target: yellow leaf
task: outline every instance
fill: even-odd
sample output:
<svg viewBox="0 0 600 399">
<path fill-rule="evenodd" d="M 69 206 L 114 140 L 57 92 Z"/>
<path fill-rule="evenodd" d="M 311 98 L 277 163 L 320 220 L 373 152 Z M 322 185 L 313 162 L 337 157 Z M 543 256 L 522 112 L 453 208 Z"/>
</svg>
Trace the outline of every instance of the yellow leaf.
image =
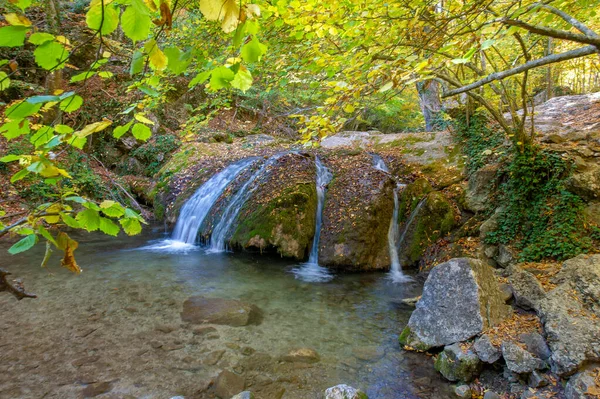
<svg viewBox="0 0 600 399">
<path fill-rule="evenodd" d="M 154 69 L 159 70 L 163 70 L 167 67 L 168 60 L 167 58 L 157 45 L 156 41 L 152 39 L 146 43 L 144 47 L 144 52 L 148 55 L 150 62 L 150 66 Z"/>
<path fill-rule="evenodd" d="M 204 0 L 200 2 L 200 9 L 206 19 L 216 21 L 222 21 L 222 28 L 224 32 L 229 33 L 235 30 L 239 22 L 240 11 L 236 0 Z"/>
<path fill-rule="evenodd" d="M 106 120 L 102 120 L 104 121 L 97 122 L 90 124 L 86 125 L 83 129 L 80 130 L 75 133 L 76 136 L 82 138 L 99 131 L 103 130 L 112 124 L 112 121 Z"/>
<path fill-rule="evenodd" d="M 135 114 L 134 118 L 140 122 L 147 124 L 154 125 L 155 123 L 151 120 L 145 117 L 143 113 L 139 113 Z"/>
<path fill-rule="evenodd" d="M 7 14 L 3 14 L 7 22 L 12 25 L 17 26 L 31 26 L 32 22 L 26 17 L 15 13 L 11 13 Z"/>
<path fill-rule="evenodd" d="M 355 111 L 355 107 L 354 106 L 350 104 L 346 104 L 343 109 L 346 113 L 351 113 Z"/>
<path fill-rule="evenodd" d="M 249 19 L 253 19 L 260 16 L 261 12 L 259 6 L 255 4 L 247 4 L 244 6 L 246 13 L 246 14 Z"/>
<path fill-rule="evenodd" d="M 65 233 L 61 231 L 58 235 L 56 240 L 59 248 L 64 251 L 64 256 L 61 262 L 61 265 L 71 271 L 77 274 L 81 273 L 81 269 L 77 264 L 75 259 L 73 253 L 78 247 L 78 242 L 72 239 Z"/>
</svg>

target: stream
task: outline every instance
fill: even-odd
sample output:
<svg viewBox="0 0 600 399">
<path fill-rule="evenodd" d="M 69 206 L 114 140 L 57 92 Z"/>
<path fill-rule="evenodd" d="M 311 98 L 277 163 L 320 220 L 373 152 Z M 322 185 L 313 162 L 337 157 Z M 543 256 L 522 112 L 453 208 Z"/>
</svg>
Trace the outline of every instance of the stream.
<svg viewBox="0 0 600 399">
<path fill-rule="evenodd" d="M 50 273 L 39 266 L 43 255 L 43 245 L 27 253 L 14 256 L 7 255 L 8 243 L 0 243 L 0 265 L 24 280 L 27 290 L 38 294 L 38 299 L 18 301 L 6 293 L 0 294 L 0 398 L 79 398 L 86 387 L 101 386 L 99 398 L 169 398 L 180 395 L 190 398 L 214 398 L 210 385 L 221 370 L 231 370 L 245 376 L 247 389 L 255 392 L 258 398 L 321 398 L 325 388 L 343 383 L 363 389 L 371 398 L 453 398 L 450 387 L 433 369 L 430 358 L 401 350 L 396 337 L 410 316 L 411 309 L 401 303 L 401 299 L 420 295 L 421 283 L 394 284 L 383 274 L 359 274 L 337 275 L 329 283 L 309 283 L 295 278 L 293 261 L 255 254 L 211 253 L 189 244 L 175 251 L 171 245 L 161 245 L 165 236 L 161 227 L 153 226 L 139 236 L 112 238 L 97 234 L 75 236 L 81 243 L 75 255 L 84 272 L 78 276 L 58 267 L 60 260 L 57 254 L 52 257 Z M 243 327 L 215 326 L 208 334 L 198 333 L 198 326 L 181 322 L 182 301 L 193 295 L 238 299 L 258 306 L 264 313 L 262 324 Z M 312 364 L 283 362 L 281 357 L 296 348 L 312 348 L 320 355 L 320 361 Z"/>
</svg>

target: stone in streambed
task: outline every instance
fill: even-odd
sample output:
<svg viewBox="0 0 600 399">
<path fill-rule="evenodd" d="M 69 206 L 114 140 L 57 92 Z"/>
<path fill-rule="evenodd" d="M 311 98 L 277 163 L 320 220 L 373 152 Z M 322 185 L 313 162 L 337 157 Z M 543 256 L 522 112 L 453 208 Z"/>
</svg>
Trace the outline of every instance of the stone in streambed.
<svg viewBox="0 0 600 399">
<path fill-rule="evenodd" d="M 399 339 L 402 344 L 418 350 L 427 350 L 434 347 L 439 347 L 466 340 L 497 324 L 512 313 L 512 309 L 505 304 L 496 279 L 491 267 L 478 260 L 467 258 L 457 258 L 441 264 L 433 268 L 424 286 L 422 298 L 418 303 Z"/>
<path fill-rule="evenodd" d="M 233 399 L 255 399 L 255 397 L 253 393 L 249 391 L 244 391 L 230 398 Z"/>
<path fill-rule="evenodd" d="M 457 397 L 463 399 L 471 399 L 472 397 L 472 391 L 469 385 L 464 384 L 455 387 L 454 392 Z"/>
<path fill-rule="evenodd" d="M 451 381 L 460 381 L 469 382 L 478 376 L 482 368 L 482 364 L 476 354 L 469 349 L 463 350 L 459 344 L 457 343 L 448 346 L 447 345 L 437 358 L 434 364 L 435 369 L 443 375 L 447 379 Z"/>
<path fill-rule="evenodd" d="M 237 375 L 230 371 L 224 369 L 218 376 L 215 382 L 214 389 L 216 394 L 221 398 L 230 398 L 240 392 L 244 390 L 245 386 L 245 379 L 241 376 Z"/>
<path fill-rule="evenodd" d="M 88 385 L 83 389 L 82 394 L 83 398 L 88 398 L 95 397 L 104 393 L 109 392 L 112 388 L 112 383 L 108 381 L 100 382 Z"/>
<path fill-rule="evenodd" d="M 312 349 L 308 348 L 301 348 L 299 349 L 295 349 L 290 351 L 287 355 L 282 358 L 283 361 L 297 363 L 314 363 L 319 362 L 320 358 L 317 352 Z"/>
<path fill-rule="evenodd" d="M 368 396 L 364 392 L 360 390 L 344 384 L 341 384 L 336 386 L 329 388 L 325 391 L 325 399 L 368 399 Z"/>
<path fill-rule="evenodd" d="M 235 300 L 216 298 L 208 298 L 200 296 L 194 296 L 187 299 L 183 305 L 183 311 L 181 315 L 182 320 L 194 324 L 201 324 L 205 323 L 214 324 L 227 325 L 236 327 L 245 326 L 251 324 L 260 324 L 262 317 L 262 313 L 259 308 L 254 305 Z"/>
</svg>

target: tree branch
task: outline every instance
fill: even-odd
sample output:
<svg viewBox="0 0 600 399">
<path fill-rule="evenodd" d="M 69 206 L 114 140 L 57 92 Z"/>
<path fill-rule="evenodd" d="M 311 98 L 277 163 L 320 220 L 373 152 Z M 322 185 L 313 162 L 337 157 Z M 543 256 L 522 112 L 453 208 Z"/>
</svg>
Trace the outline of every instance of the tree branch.
<svg viewBox="0 0 600 399">
<path fill-rule="evenodd" d="M 569 31 L 558 30 L 537 25 L 532 25 L 523 21 L 507 18 L 503 18 L 499 22 L 511 26 L 516 26 L 525 29 L 530 32 L 544 36 L 586 44 L 590 44 L 595 46 L 600 50 L 600 38 L 596 35 L 592 36 L 569 32 Z"/>
<path fill-rule="evenodd" d="M 26 298 L 37 298 L 37 295 L 30 293 L 25 292 L 25 289 L 22 282 L 19 280 L 11 280 L 7 277 L 11 274 L 4 269 L 0 268 L 0 292 L 6 291 L 10 293 L 15 296 L 19 300 Z"/>
<path fill-rule="evenodd" d="M 591 37 L 599 37 L 599 35 L 582 23 L 573 17 L 566 13 L 554 7 L 547 4 L 537 3 L 532 6 L 535 7 L 539 7 L 544 9 L 558 16 L 577 29 L 584 34 Z"/>
<path fill-rule="evenodd" d="M 453 90 L 447 91 L 442 94 L 442 98 L 446 98 L 469 91 L 487 84 L 494 81 L 503 79 L 526 71 L 535 68 L 554 63 L 560 62 L 593 54 L 599 51 L 595 46 L 592 45 L 558 54 L 554 54 L 535 60 L 527 62 L 517 67 L 497 73 L 493 73 L 484 78 L 465 86 Z"/>
</svg>

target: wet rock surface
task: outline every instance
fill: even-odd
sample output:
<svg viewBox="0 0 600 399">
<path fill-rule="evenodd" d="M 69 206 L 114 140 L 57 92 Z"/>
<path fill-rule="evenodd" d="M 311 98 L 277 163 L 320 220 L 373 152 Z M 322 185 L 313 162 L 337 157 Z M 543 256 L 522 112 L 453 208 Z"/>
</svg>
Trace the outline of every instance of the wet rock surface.
<svg viewBox="0 0 600 399">
<path fill-rule="evenodd" d="M 440 372 L 445 378 L 451 381 L 457 381 L 470 382 L 476 378 L 481 370 L 482 364 L 476 354 L 469 348 L 462 348 L 460 344 L 456 343 L 445 347 L 443 351 L 438 356 L 434 365 L 436 370 Z"/>
<path fill-rule="evenodd" d="M 463 258 L 456 258 L 433 268 L 425 284 L 422 297 L 417 304 L 407 326 L 401 335 L 400 339 L 402 343 L 411 347 L 422 350 L 447 345 L 468 339 L 480 333 L 486 328 L 493 326 L 510 315 L 511 309 L 504 302 L 495 277 L 490 267 L 475 259 Z"/>
<path fill-rule="evenodd" d="M 341 384 L 334 387 L 328 388 L 325 392 L 325 399 L 368 399 L 367 395 L 363 392 L 358 389 L 352 387 L 344 384 Z"/>
</svg>

